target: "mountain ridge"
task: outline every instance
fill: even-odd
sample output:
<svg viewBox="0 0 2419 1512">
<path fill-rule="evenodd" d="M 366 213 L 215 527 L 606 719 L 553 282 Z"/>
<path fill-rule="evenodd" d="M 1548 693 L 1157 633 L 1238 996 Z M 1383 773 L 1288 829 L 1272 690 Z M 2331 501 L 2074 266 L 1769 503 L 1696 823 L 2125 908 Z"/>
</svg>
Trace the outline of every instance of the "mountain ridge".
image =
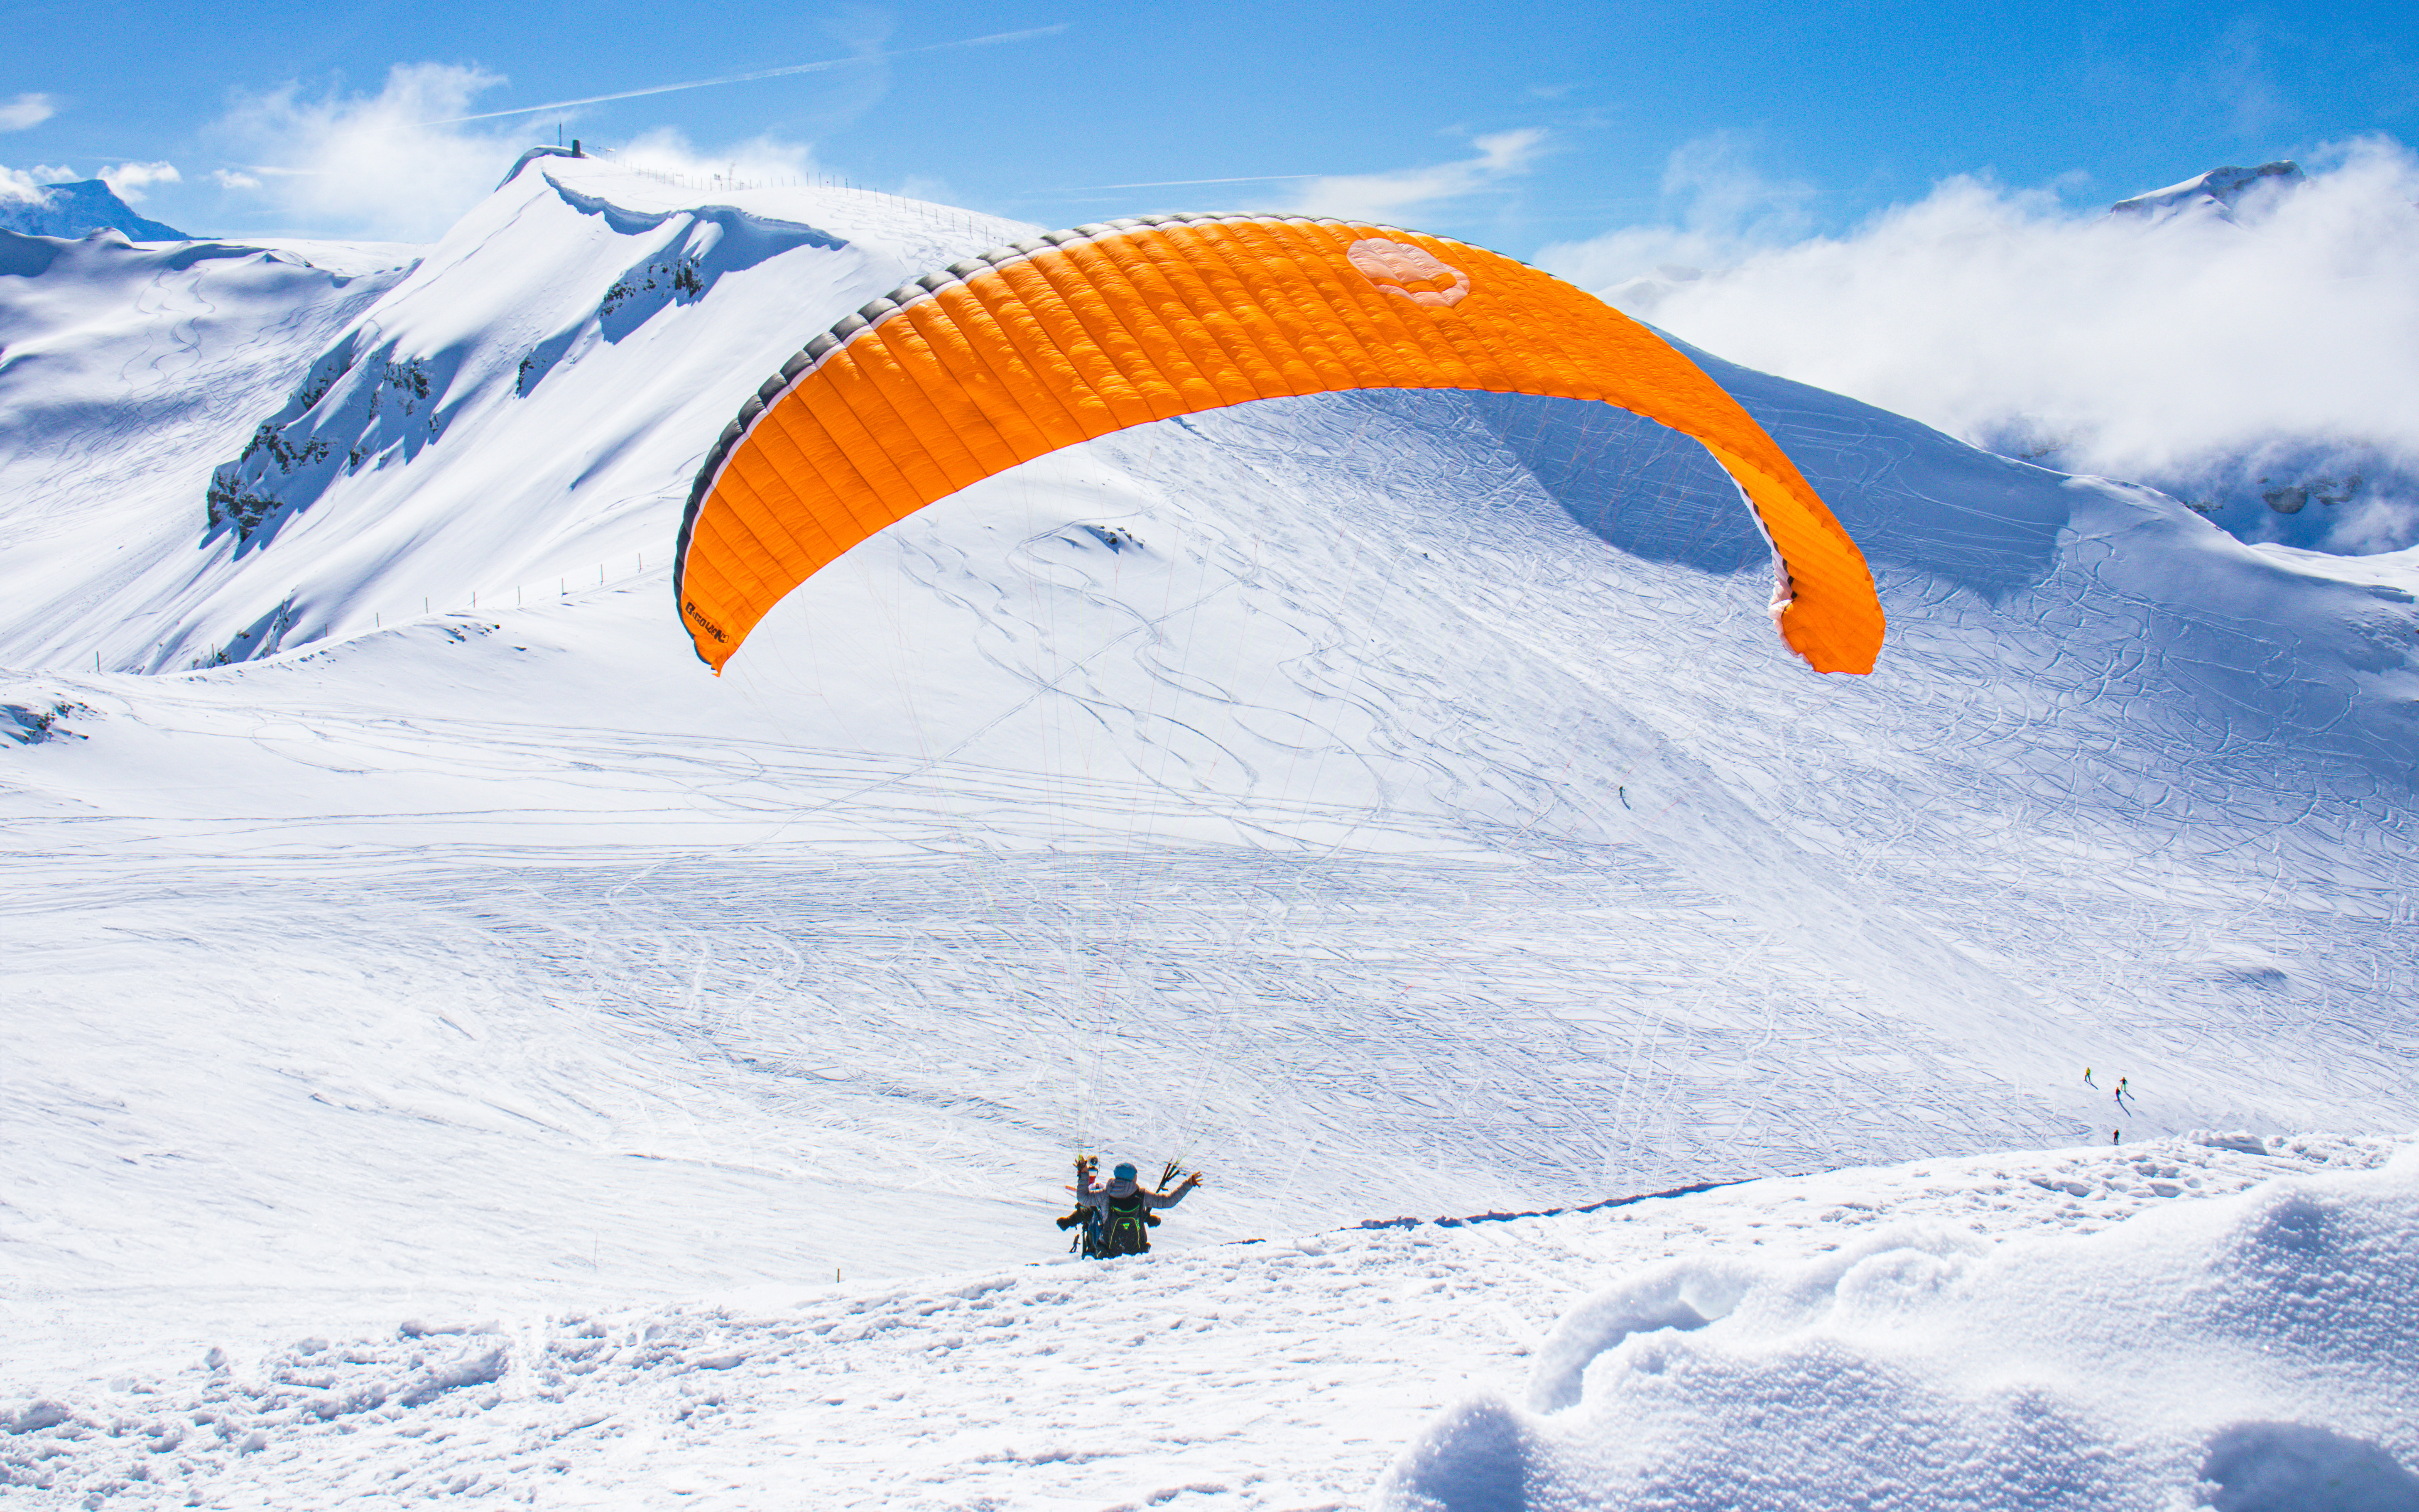
<svg viewBox="0 0 2419 1512">
<path fill-rule="evenodd" d="M 143 216 L 124 202 L 103 179 L 59 182 L 39 186 L 29 198 L 0 197 L 0 229 L 24 235 L 76 239 L 102 231 L 115 231 L 135 241 L 181 241 L 194 239 L 191 235 Z"/>
</svg>

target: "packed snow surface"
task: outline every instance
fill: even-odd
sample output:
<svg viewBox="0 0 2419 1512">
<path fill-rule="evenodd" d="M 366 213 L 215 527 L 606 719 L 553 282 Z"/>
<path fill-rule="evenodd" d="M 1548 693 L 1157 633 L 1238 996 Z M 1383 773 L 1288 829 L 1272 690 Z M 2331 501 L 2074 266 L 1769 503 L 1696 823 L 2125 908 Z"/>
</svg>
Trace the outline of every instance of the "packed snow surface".
<svg viewBox="0 0 2419 1512">
<path fill-rule="evenodd" d="M 1333 1509 L 1375 1505 L 1421 1512 L 1601 1506 L 2147 1509 L 2389 1509 L 2411 1505 L 2419 1459 L 2419 1147 L 2393 1141 L 2206 1134 L 2149 1145 L 1844 1171 L 1541 1217 L 1385 1223 L 1124 1262 L 1028 1264 L 898 1285 L 796 1282 L 694 1303 L 507 1319 L 418 1315 L 370 1336 L 309 1336 L 148 1361 L 110 1381 L 1 1404 L 0 1468 L 29 1504 L 389 1508 L 442 1498 L 546 1506 Z"/>
<path fill-rule="evenodd" d="M 1459 1507 L 1518 1469 L 1536 1504 L 1744 1494 L 1688 1456 L 1738 1400 L 1822 1401 L 1875 1423 L 1897 1402 L 1940 1428 L 1935 1465 L 2001 1463 L 2034 1423 L 2112 1476 L 2189 1496 L 2235 1398 L 2134 1420 L 2079 1384 L 2001 1390 L 1935 1300 L 1966 1293 L 2004 1324 L 2010 1381 L 2164 1347 L 2149 1324 L 2088 1341 L 2023 1320 L 2020 1277 L 2139 1274 L 2138 1306 L 2192 1267 L 2256 1295 L 2260 1195 L 2186 1204 L 2282 1177 L 2342 1214 L 2345 1254 L 2408 1221 L 2409 1169 L 2374 1133 L 2419 1124 L 2411 919 L 2419 565 L 2243 546 L 2163 494 L 1992 457 L 1889 413 L 1701 356 L 1799 462 L 1872 561 L 1892 636 L 1872 678 L 1817 678 L 1772 636 L 1767 553 L 1731 486 L 1694 445 L 1605 409 L 1486 394 L 1362 394 L 1266 403 L 1134 430 L 1003 473 L 873 537 L 780 605 L 718 680 L 694 660 L 671 611 L 668 554 L 695 467 L 737 406 L 810 334 L 909 277 L 1031 229 L 851 190 L 691 192 L 607 163 L 540 154 L 435 247 L 0 241 L 0 1465 L 46 1497 L 192 1495 L 231 1505 L 459 1492 L 786 1505 L 810 1460 L 839 1504 L 1352 1505 L 1416 1437 L 1383 1494 Z M 2411 1464 L 2407 1380 L 2276 1334 L 2278 1398 L 2333 1438 L 2233 1438 L 2241 1463 Z M 1147 1265 L 1060 1266 L 1064 1170 L 1077 1149 L 1209 1170 Z M 1573 1208 L 1618 1195 L 1910 1160 L 1915 1171 L 1774 1180 L 1597 1213 L 1454 1228 L 1352 1229 L 1373 1217 Z M 1540 1398 L 1518 1379 L 1558 1317 L 1610 1286 L 1555 1337 L 1577 1375 Z M 1606 1323 L 1667 1297 L 1703 1325 L 1650 1345 Z M 2064 1238 L 2172 1197 L 2206 1223 Z M 1935 1227 L 1847 1242 L 1831 1227 L 1884 1213 Z M 1853 1368 L 1809 1397 L 1787 1384 L 1826 1350 Z"/>
</svg>

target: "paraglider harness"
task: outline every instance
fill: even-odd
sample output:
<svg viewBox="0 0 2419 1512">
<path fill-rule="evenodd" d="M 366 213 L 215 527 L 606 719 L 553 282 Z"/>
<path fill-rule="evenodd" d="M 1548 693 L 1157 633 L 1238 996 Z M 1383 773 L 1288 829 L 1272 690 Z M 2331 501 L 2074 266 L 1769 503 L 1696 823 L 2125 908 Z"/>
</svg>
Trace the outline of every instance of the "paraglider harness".
<svg viewBox="0 0 2419 1512">
<path fill-rule="evenodd" d="M 1099 1209 L 1086 1205 L 1055 1221 L 1061 1229 L 1081 1227 L 1070 1249 L 1091 1260 L 1149 1252 L 1146 1228 L 1158 1227 L 1163 1220 L 1149 1211 L 1143 1194 L 1139 1191 L 1124 1198 L 1109 1197 L 1107 1216 Z"/>
<path fill-rule="evenodd" d="M 1072 1212 L 1055 1221 L 1062 1230 L 1082 1227 L 1070 1250 L 1090 1260 L 1149 1253 L 1148 1228 L 1159 1227 L 1162 1221 L 1150 1209 L 1148 1196 L 1139 1187 L 1123 1196 L 1109 1196 L 1102 1207 L 1083 1203 Z M 1163 1173 L 1162 1190 L 1180 1172 L 1177 1163 L 1170 1161 Z"/>
</svg>

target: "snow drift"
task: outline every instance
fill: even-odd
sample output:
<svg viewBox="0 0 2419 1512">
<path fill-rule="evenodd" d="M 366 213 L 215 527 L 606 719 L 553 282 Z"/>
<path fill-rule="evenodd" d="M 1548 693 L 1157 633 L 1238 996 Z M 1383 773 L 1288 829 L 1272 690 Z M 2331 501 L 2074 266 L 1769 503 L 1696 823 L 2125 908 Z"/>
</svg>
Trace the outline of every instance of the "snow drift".
<svg viewBox="0 0 2419 1512">
<path fill-rule="evenodd" d="M 1403 1512 L 1478 1512 L 1507 1507 L 1799 1508 L 2215 1508 L 2222 1512 L 2376 1512 L 2418 1506 L 2419 1318 L 2419 1156 L 2408 1151 L 2384 1170 L 2280 1180 L 2244 1196 L 2138 1217 L 2108 1233 L 1980 1237 L 1961 1227 L 1916 1224 L 1872 1231 L 1812 1260 L 1777 1267 L 1735 1256 L 1684 1258 L 1645 1269 L 1567 1314 L 1538 1350 L 1525 1404 L 1481 1396 L 1444 1414 L 1387 1474 L 1375 1503 Z"/>
</svg>

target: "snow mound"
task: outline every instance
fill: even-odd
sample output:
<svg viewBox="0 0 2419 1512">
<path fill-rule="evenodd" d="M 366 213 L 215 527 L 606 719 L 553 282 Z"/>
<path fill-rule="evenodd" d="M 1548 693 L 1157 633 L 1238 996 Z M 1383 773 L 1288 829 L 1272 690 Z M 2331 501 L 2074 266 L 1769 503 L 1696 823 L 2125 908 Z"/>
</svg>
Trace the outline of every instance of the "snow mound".
<svg viewBox="0 0 2419 1512">
<path fill-rule="evenodd" d="M 1992 1242 L 1959 1225 L 1915 1221 L 1869 1234 L 1820 1257 L 1780 1266 L 1733 1256 L 1682 1257 L 1642 1270 L 1569 1312 L 1538 1350 L 1525 1404 L 1480 1395 L 1441 1415 L 1382 1479 L 1377 1504 L 1402 1512 L 1470 1512 L 1513 1506 L 1670 1508 L 2165 1508 L 2207 1505 L 2227 1512 L 2419 1508 L 2419 1154 L 2407 1152 L 2380 1170 L 2282 1180 L 2234 1198 L 2139 1216 L 2099 1235 L 2017 1235 Z"/>
</svg>

